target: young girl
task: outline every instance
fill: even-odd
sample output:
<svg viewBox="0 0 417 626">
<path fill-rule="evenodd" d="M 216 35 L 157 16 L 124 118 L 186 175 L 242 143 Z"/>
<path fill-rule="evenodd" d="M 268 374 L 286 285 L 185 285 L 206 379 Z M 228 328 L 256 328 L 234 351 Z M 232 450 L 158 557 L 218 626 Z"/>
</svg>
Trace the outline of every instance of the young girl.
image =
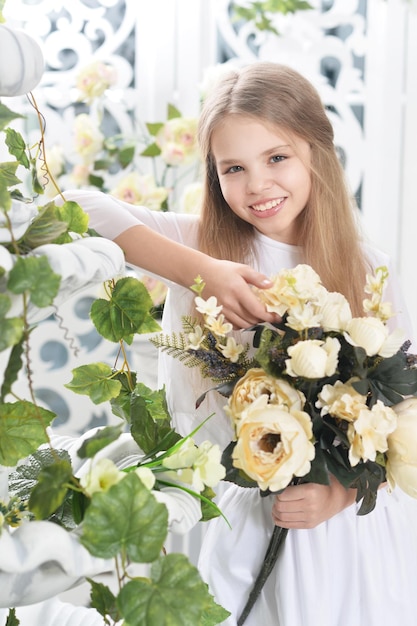
<svg viewBox="0 0 417 626">
<path fill-rule="evenodd" d="M 90 214 L 91 224 L 101 235 L 115 240 L 124 250 L 128 262 L 163 277 L 171 285 L 162 322 L 166 333 L 181 330 L 181 316 L 190 312 L 194 297 L 189 288 L 197 274 L 207 282 L 203 297 L 216 296 L 227 319 L 240 330 L 260 321 L 273 321 L 254 294 L 250 286 L 269 287 L 269 276 L 301 262 L 311 264 L 329 290 L 342 292 L 348 299 L 354 315 L 361 315 L 366 271 L 388 262 L 385 256 L 364 244 L 359 237 L 353 209 L 333 143 L 333 131 L 317 92 L 300 74 L 284 66 L 258 62 L 224 78 L 204 104 L 200 122 L 199 139 L 206 168 L 204 206 L 201 217 L 171 213 L 152 212 L 94 192 L 70 192 L 65 197 L 78 201 Z M 231 530 L 220 517 L 209 525 L 198 565 L 217 601 L 233 614 L 224 624 L 235 626 L 260 567 L 274 524 L 291 529 L 278 561 L 246 622 L 247 626 L 380 626 L 384 624 L 417 625 L 417 502 L 397 490 L 391 495 L 381 488 L 374 512 L 362 517 L 356 515 L 355 493 L 333 479 L 329 485 L 308 484 L 288 487 L 282 494 L 261 498 L 257 490 L 229 486 L 219 505 L 232 526 Z M 160 381 L 166 385 L 171 414 L 178 430 L 185 435 L 215 409 L 215 415 L 198 434 L 225 447 L 232 439 L 232 430 L 223 410 L 225 399 L 212 392 L 198 410 L 194 410 L 197 391 L 192 371 L 162 352 L 160 356 Z M 392 279 L 385 296 L 399 313 L 394 322 L 409 331 L 401 299 Z"/>
</svg>

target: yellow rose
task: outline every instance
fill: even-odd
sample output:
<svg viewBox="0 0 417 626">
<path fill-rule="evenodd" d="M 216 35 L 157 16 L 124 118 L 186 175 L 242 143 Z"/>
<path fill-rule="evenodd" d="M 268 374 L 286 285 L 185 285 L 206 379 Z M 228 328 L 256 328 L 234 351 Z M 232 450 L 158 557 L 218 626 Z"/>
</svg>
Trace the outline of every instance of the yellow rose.
<svg viewBox="0 0 417 626">
<path fill-rule="evenodd" d="M 286 365 L 286 373 L 290 376 L 296 377 L 299 376 L 314 379 L 333 375 L 336 370 L 338 362 L 338 355 L 340 348 L 340 342 L 335 338 L 327 337 L 326 341 L 314 340 L 299 341 L 293 346 L 289 347 L 287 351 L 290 358 L 285 361 Z"/>
<path fill-rule="evenodd" d="M 305 397 L 303 393 L 293 388 L 287 381 L 270 376 L 261 368 L 251 368 L 236 384 L 225 408 L 225 412 L 231 417 L 238 431 L 242 412 L 248 408 L 255 400 L 261 396 L 266 396 L 268 404 L 278 405 L 287 410 L 302 410 L 305 403 Z"/>
<path fill-rule="evenodd" d="M 278 491 L 288 486 L 294 476 L 303 476 L 309 472 L 315 451 L 312 441 L 313 436 L 311 420 L 308 414 L 302 411 L 288 411 L 276 405 L 269 404 L 266 395 L 260 397 L 242 413 L 242 420 L 238 440 L 232 454 L 234 466 L 242 470 L 257 483 L 262 490 Z"/>
<path fill-rule="evenodd" d="M 397 428 L 389 435 L 388 439 L 387 466 L 386 465 L 388 483 L 392 489 L 397 485 L 406 493 L 412 497 L 417 498 L 417 447 L 416 443 L 417 437 L 417 398 L 409 398 L 392 407 L 397 416 Z"/>
</svg>

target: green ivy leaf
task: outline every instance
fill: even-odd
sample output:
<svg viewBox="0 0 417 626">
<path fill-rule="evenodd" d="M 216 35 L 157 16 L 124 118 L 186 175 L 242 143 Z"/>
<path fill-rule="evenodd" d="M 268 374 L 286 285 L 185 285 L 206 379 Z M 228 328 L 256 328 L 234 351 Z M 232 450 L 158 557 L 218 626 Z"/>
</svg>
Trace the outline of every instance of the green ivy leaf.
<svg viewBox="0 0 417 626">
<path fill-rule="evenodd" d="M 151 567 L 151 579 L 134 579 L 122 587 L 117 599 L 118 606 L 127 626 L 160 626 L 165 623 L 174 626 L 212 626 L 225 620 L 229 613 L 217 605 L 208 591 L 207 585 L 202 581 L 197 570 L 183 554 L 170 554 L 164 557 L 160 557 Z"/>
<path fill-rule="evenodd" d="M 24 120 L 25 116 L 16 113 L 0 102 L 0 130 L 5 129 L 9 125 L 12 120 L 20 118 Z M 0 12 L 3 6 L 0 1 Z"/>
<path fill-rule="evenodd" d="M 5 129 L 6 137 L 5 142 L 8 148 L 10 154 L 14 156 L 21 165 L 23 165 L 26 169 L 30 169 L 30 162 L 28 157 L 26 153 L 26 144 L 21 134 L 10 127 Z"/>
<path fill-rule="evenodd" d="M 11 466 L 15 466 L 18 461 L 30 455 L 42 444 L 47 442 L 48 438 L 45 429 L 52 421 L 57 416 L 50 411 L 37 406 L 27 401 L 19 401 L 14 403 L 6 403 L 0 404 L 0 465 Z"/>
<path fill-rule="evenodd" d="M 41 245 L 52 243 L 68 230 L 68 225 L 66 221 L 62 221 L 58 219 L 55 206 L 52 202 L 41 209 L 38 215 L 29 226 L 21 241 L 22 249 L 33 249 Z"/>
<path fill-rule="evenodd" d="M 73 377 L 71 381 L 63 386 L 78 394 L 89 396 L 94 404 L 99 404 L 111 400 L 119 395 L 121 387 L 121 383 L 117 380 L 113 379 L 113 370 L 106 363 L 94 363 L 77 367 L 72 370 Z"/>
<path fill-rule="evenodd" d="M 29 509 L 35 516 L 39 520 L 48 518 L 64 501 L 72 475 L 71 463 L 66 460 L 57 460 L 52 464 L 45 467 L 40 471 L 37 482 L 31 493 L 29 500 Z"/>
<path fill-rule="evenodd" d="M 16 318 L 3 318 L 1 321 L 0 346 L 0 352 L 19 343 L 22 339 L 24 327 L 22 318 Z"/>
<path fill-rule="evenodd" d="M 136 385 L 136 373 L 134 372 L 126 373 L 128 372 L 118 372 L 115 377 L 121 384 L 121 389 L 118 396 L 110 401 L 113 414 L 129 423 L 131 418 L 131 404 L 132 390 L 131 385 Z"/>
<path fill-rule="evenodd" d="M 10 271 L 7 287 L 15 294 L 29 293 L 31 302 L 36 306 L 40 308 L 50 306 L 58 293 L 61 279 L 60 275 L 53 272 L 46 256 L 34 257 L 35 256 L 18 257 L 15 264 Z"/>
<path fill-rule="evenodd" d="M 103 558 L 111 558 L 121 553 L 134 562 L 144 563 L 154 561 L 160 553 L 167 533 L 168 519 L 168 514 L 166 506 L 159 503 L 134 472 L 130 472 L 124 478 L 105 492 L 94 493 L 85 515 L 82 527 L 81 543 L 87 548 L 92 555 Z"/>
<path fill-rule="evenodd" d="M 117 282 L 110 300 L 98 299 L 94 301 L 91 310 L 91 318 L 98 332 L 106 339 L 116 343 L 122 339 L 131 340 L 133 334 L 137 333 L 148 332 L 150 313 L 153 303 L 145 286 L 138 279 L 131 277 L 124 277 Z M 145 324 L 145 330 L 142 329 Z"/>
<path fill-rule="evenodd" d="M 0 163 L 0 188 L 8 188 L 16 185 L 22 182 L 15 174 L 18 166 L 17 160 L 12 162 L 4 162 Z"/>
<path fill-rule="evenodd" d="M 5 398 L 11 390 L 12 386 L 17 379 L 23 364 L 22 357 L 24 346 L 24 340 L 22 340 L 23 332 L 23 321 L 19 319 L 20 323 L 20 338 L 14 342 L 13 347 L 10 353 L 7 365 L 4 371 L 3 380 L 0 393 L 0 402 L 3 402 Z M 1 320 L 2 331 L 0 338 L 0 351 L 1 349 L 1 340 L 5 338 L 3 336 L 4 328 L 4 324 L 7 320 Z M 19 333 L 15 333 L 16 340 Z"/>
<path fill-rule="evenodd" d="M 89 217 L 88 215 L 77 202 L 71 201 L 65 201 L 62 206 L 53 205 L 54 207 L 56 216 L 59 221 L 67 223 L 67 230 L 79 234 L 83 234 L 88 230 Z"/>
<path fill-rule="evenodd" d="M 140 382 L 136 387 L 131 399 L 131 433 L 136 442 L 139 446 L 147 455 L 155 452 L 159 450 L 167 450 L 181 438 L 172 427 L 171 420 L 166 403 L 165 390 L 152 391 Z"/>
<path fill-rule="evenodd" d="M 119 425 L 117 426 L 109 426 L 102 428 L 91 437 L 83 441 L 82 445 L 77 451 L 77 455 L 81 458 L 92 458 L 101 450 L 111 443 L 119 438 L 123 429 L 123 425 Z"/>
<path fill-rule="evenodd" d="M 87 577 L 87 581 L 91 584 L 91 592 L 90 596 L 91 602 L 91 606 L 97 610 L 103 617 L 110 616 L 114 622 L 118 622 L 120 618 L 116 603 L 116 598 L 109 588 L 105 585 L 97 582 Z"/>
</svg>

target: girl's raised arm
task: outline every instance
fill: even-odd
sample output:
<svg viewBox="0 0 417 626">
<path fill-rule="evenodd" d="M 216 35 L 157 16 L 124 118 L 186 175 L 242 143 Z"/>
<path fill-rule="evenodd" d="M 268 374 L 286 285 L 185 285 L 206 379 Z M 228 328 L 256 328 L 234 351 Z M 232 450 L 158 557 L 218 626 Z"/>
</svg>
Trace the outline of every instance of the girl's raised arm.
<svg viewBox="0 0 417 626">
<path fill-rule="evenodd" d="M 205 281 L 204 299 L 214 295 L 223 307 L 223 313 L 228 321 L 236 328 L 246 328 L 260 321 L 274 321 L 276 317 L 266 311 L 264 306 L 255 295 L 250 286 L 263 288 L 272 286 L 270 280 L 263 274 L 244 264 L 216 259 L 176 240 L 174 228 L 170 231 L 165 214 L 126 204 L 99 192 L 83 191 L 70 191 L 65 193 L 66 200 L 77 201 L 90 216 L 90 226 L 99 234 L 116 242 L 124 252 L 127 262 L 164 279 L 189 289 L 198 275 Z M 146 218 L 147 224 L 139 218 L 139 214 Z M 62 199 L 57 198 L 56 202 L 62 205 Z M 190 228 L 195 227 L 195 223 L 190 222 Z"/>
</svg>

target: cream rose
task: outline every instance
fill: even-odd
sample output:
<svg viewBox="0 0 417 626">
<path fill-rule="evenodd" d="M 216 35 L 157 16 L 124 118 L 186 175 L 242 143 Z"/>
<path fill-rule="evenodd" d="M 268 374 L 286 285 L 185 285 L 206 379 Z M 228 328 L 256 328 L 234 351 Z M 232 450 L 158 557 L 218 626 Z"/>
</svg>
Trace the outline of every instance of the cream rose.
<svg viewBox="0 0 417 626">
<path fill-rule="evenodd" d="M 268 398 L 264 395 L 259 398 L 242 413 L 242 421 L 238 439 L 232 455 L 234 466 L 242 470 L 251 478 L 256 481 L 262 490 L 278 491 L 288 486 L 294 476 L 303 476 L 309 472 L 315 451 L 312 441 L 313 436 L 311 420 L 308 414 L 302 411 L 288 411 L 276 405 L 268 404 Z"/>
<path fill-rule="evenodd" d="M 388 485 L 393 489 L 397 485 L 406 493 L 412 497 L 417 498 L 417 447 L 416 443 L 417 437 L 417 398 L 409 398 L 392 407 L 397 416 L 397 428 L 388 436 L 387 467 L 386 465 Z"/>
<path fill-rule="evenodd" d="M 225 408 L 225 412 L 231 417 L 238 431 L 242 412 L 246 409 L 256 400 L 262 396 L 266 397 L 267 403 L 279 406 L 288 410 L 302 410 L 305 403 L 305 397 L 303 393 L 295 389 L 285 380 L 270 376 L 261 368 L 251 368 L 236 384 Z"/>
<path fill-rule="evenodd" d="M 168 191 L 166 188 L 157 186 L 153 176 L 148 174 L 140 175 L 136 172 L 133 172 L 123 177 L 118 183 L 110 192 L 110 194 L 126 202 L 136 205 L 144 205 L 153 210 L 160 210 L 163 203 L 168 198 Z"/>
<path fill-rule="evenodd" d="M 161 158 L 169 165 L 176 166 L 190 163 L 196 159 L 198 155 L 197 136 L 197 118 L 190 118 L 177 117 L 167 121 L 158 133 L 156 137 L 156 142 L 161 150 Z"/>
<path fill-rule="evenodd" d="M 360 411 L 367 408 L 366 403 L 366 397 L 358 393 L 351 384 L 358 378 L 343 383 L 339 380 L 333 385 L 324 385 L 318 396 L 316 407 L 321 409 L 321 416 L 328 414 L 345 420 L 351 422 L 358 418 Z"/>
<path fill-rule="evenodd" d="M 320 324 L 326 332 L 327 331 L 333 330 L 336 331 L 345 330 L 352 317 L 351 308 L 346 298 L 341 294 L 337 292 L 328 293 L 324 303 L 321 307 L 320 312 Z"/>
<path fill-rule="evenodd" d="M 268 311 L 275 312 L 281 316 L 287 311 L 295 316 L 297 312 L 305 307 L 307 302 L 316 305 L 320 305 L 328 293 L 326 289 L 321 285 L 319 276 L 309 265 L 303 264 L 299 264 L 295 268 L 281 271 L 278 275 L 273 278 L 273 286 L 268 289 L 263 289 L 258 291 L 258 295 L 262 302 L 264 302 Z"/>
<path fill-rule="evenodd" d="M 377 452 L 386 452 L 388 448 L 388 436 L 396 429 L 397 423 L 397 416 L 393 409 L 385 405 L 379 400 L 370 409 L 366 407 L 361 410 L 356 420 L 349 424 L 348 429 L 348 438 L 351 445 L 349 451 L 349 459 L 352 466 L 355 466 L 361 460 L 366 461 L 368 460 L 375 461 Z"/>
<path fill-rule="evenodd" d="M 341 346 L 339 341 L 335 338 L 327 337 L 325 341 L 317 340 L 298 341 L 294 346 L 289 347 L 287 351 L 290 358 L 285 361 L 286 365 L 286 373 L 291 376 L 295 377 L 299 376 L 314 379 L 333 375 L 336 371 L 338 360 L 338 354 Z"/>
<path fill-rule="evenodd" d="M 397 329 L 390 335 L 387 327 L 379 318 L 373 317 L 362 317 L 360 318 L 353 318 L 348 324 L 346 330 L 345 337 L 351 344 L 362 347 L 368 356 L 373 356 L 377 354 L 386 358 L 394 355 L 400 348 L 404 340 L 404 334 L 402 330 Z"/>
</svg>

